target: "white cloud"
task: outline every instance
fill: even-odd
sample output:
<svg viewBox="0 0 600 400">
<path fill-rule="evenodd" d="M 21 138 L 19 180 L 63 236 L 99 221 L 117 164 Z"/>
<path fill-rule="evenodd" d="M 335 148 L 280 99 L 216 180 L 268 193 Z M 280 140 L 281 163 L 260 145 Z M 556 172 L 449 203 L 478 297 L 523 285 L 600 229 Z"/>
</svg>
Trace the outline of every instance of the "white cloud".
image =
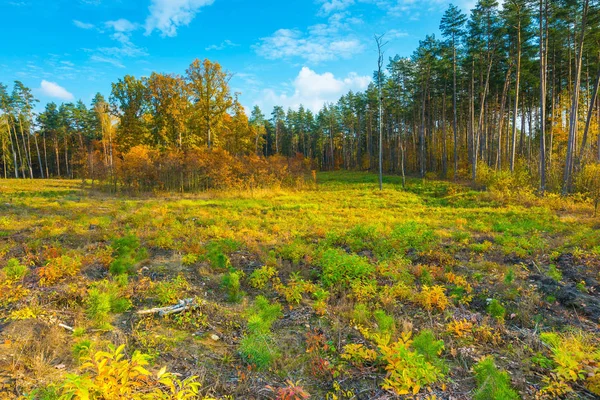
<svg viewBox="0 0 600 400">
<path fill-rule="evenodd" d="M 351 34 L 351 26 L 363 22 L 355 18 L 350 18 L 348 12 L 331 14 L 326 23 L 313 25 L 308 28 L 306 34 L 297 29 L 279 29 L 273 35 L 260 39 L 259 43 L 253 46 L 257 54 L 269 59 L 282 59 L 301 58 L 310 63 L 317 64 L 321 62 L 339 59 L 348 59 L 364 50 L 363 44 Z"/>
<path fill-rule="evenodd" d="M 95 25 L 94 25 L 90 23 L 85 23 L 81 21 L 77 20 L 73 20 L 73 24 L 77 27 L 81 29 L 85 29 L 87 30 L 95 28 Z"/>
<path fill-rule="evenodd" d="M 240 45 L 235 43 L 230 40 L 224 40 L 223 42 L 218 45 L 212 45 L 205 48 L 205 50 L 209 51 L 212 50 L 222 50 L 229 47 L 237 47 Z"/>
<path fill-rule="evenodd" d="M 46 96 L 63 100 L 68 101 L 72 101 L 74 98 L 73 94 L 72 94 L 62 87 L 56 83 L 47 81 L 46 80 L 42 80 L 40 88 L 41 93 Z"/>
<path fill-rule="evenodd" d="M 345 94 L 349 91 L 362 91 L 366 89 L 371 81 L 370 76 L 360 76 L 354 72 L 349 74 L 344 78 L 336 78 L 331 72 L 325 72 L 320 74 L 307 67 L 303 67 L 300 71 L 298 75 L 292 83 L 293 91 L 291 95 L 285 92 L 277 94 L 273 89 L 267 89 L 263 91 L 262 98 L 256 102 L 263 110 L 268 110 L 275 105 L 280 105 L 285 108 L 290 107 L 296 109 L 301 105 L 315 112 L 322 108 L 324 104 L 337 102 L 341 96 Z"/>
<path fill-rule="evenodd" d="M 346 9 L 355 3 L 354 0 L 321 0 L 322 4 L 320 11 L 320 15 L 327 15 L 331 13 L 331 12 L 344 10 Z"/>
<path fill-rule="evenodd" d="M 118 68 L 125 68 L 125 67 L 119 60 L 112 58 L 105 57 L 97 55 L 92 55 L 89 60 L 102 63 L 107 63 L 112 65 Z"/>
<path fill-rule="evenodd" d="M 160 31 L 163 37 L 172 37 L 176 36 L 178 27 L 182 26 L 186 26 L 190 23 L 201 8 L 212 4 L 215 0 L 152 0 L 151 4 L 149 7 L 150 15 L 146 18 L 145 26 L 147 35 L 151 34 L 154 30 Z"/>
<path fill-rule="evenodd" d="M 137 29 L 138 25 L 129 21 L 129 20 L 121 18 L 121 19 L 116 20 L 112 21 L 108 21 L 104 24 L 108 27 L 112 28 L 115 32 L 119 32 L 123 33 L 127 32 L 131 32 Z"/>
</svg>

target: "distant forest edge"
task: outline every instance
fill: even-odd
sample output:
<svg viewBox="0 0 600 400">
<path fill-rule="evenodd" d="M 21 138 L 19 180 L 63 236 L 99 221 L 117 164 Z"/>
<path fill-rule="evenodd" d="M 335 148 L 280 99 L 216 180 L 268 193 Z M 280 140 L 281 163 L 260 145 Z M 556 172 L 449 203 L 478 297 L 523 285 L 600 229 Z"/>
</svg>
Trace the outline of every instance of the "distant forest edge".
<svg viewBox="0 0 600 400">
<path fill-rule="evenodd" d="M 249 117 L 228 84 L 232 75 L 216 62 L 195 60 L 182 75 L 153 73 L 150 77 L 138 78 L 128 75 L 114 83 L 108 100 L 98 93 L 89 108 L 83 102 L 60 104 L 50 103 L 35 117 L 33 92 L 17 80 L 11 94 L 6 85 L 0 85 L 1 176 L 5 178 L 88 178 L 144 190 L 160 189 L 197 191 L 213 187 L 256 186 L 296 184 L 313 170 L 378 170 L 381 144 L 384 172 L 428 177 L 469 179 L 487 186 L 501 180 L 540 190 L 567 193 L 578 191 L 600 198 L 600 100 L 597 92 L 600 81 L 600 3 L 592 1 L 506 0 L 501 8 L 496 0 L 479 0 L 469 17 L 451 4 L 440 22 L 441 39 L 427 35 L 411 57 L 390 57 L 386 68 L 374 73 L 373 81 L 364 93 L 347 93 L 334 104 L 327 104 L 315 114 L 301 106 L 295 110 L 275 106 L 268 118 L 258 106 L 254 106 Z"/>
</svg>

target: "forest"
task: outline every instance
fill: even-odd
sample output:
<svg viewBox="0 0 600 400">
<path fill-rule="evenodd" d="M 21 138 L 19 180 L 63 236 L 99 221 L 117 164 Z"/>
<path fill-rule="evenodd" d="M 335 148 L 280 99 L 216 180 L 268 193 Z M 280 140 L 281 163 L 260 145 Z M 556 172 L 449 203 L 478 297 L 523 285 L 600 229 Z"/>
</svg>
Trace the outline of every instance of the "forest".
<svg viewBox="0 0 600 400">
<path fill-rule="evenodd" d="M 194 60 L 185 71 L 124 77 L 113 83 L 108 96 L 98 93 L 89 105 L 81 101 L 39 106 L 32 90 L 19 81 L 0 87 L 0 399 L 70 400 L 247 399 L 283 400 L 406 399 L 429 400 L 597 399 L 600 394 L 600 233 L 600 2 L 587 0 L 478 0 L 469 15 L 450 4 L 439 23 L 441 36 L 426 36 L 410 57 L 385 55 L 386 35 L 373 37 L 373 77 L 365 92 L 350 92 L 314 113 L 308 108 L 262 110 L 256 105 L 248 112 L 230 85 L 234 73 L 212 60 Z"/>
<path fill-rule="evenodd" d="M 301 106 L 294 110 L 276 106 L 267 116 L 255 105 L 249 117 L 228 84 L 233 75 L 216 62 L 195 60 L 183 75 L 156 73 L 140 78 L 127 75 L 112 85 L 109 100 L 98 93 L 89 107 L 85 103 L 49 104 L 34 118 L 35 97 L 17 80 L 10 94 L 6 86 L 0 86 L 3 177 L 23 178 L 75 178 L 136 182 L 143 177 L 129 177 L 125 164 L 146 161 L 151 170 L 157 169 L 149 152 L 172 156 L 171 168 L 157 184 L 171 188 L 166 181 L 181 179 L 185 161 L 209 156 L 192 153 L 209 149 L 222 150 L 235 158 L 254 156 L 267 160 L 275 156 L 294 158 L 300 154 L 316 170 L 378 170 L 381 149 L 383 172 L 477 181 L 480 169 L 525 174 L 536 189 L 565 193 L 588 190 L 590 176 L 598 172 L 596 165 L 600 160 L 600 100 L 597 92 L 600 80 L 600 23 L 597 3 L 586 1 L 506 1 L 501 8 L 496 0 L 479 1 L 469 17 L 450 5 L 439 24 L 443 37 L 427 36 L 410 57 L 392 57 L 373 74 L 373 82 L 364 93 L 347 93 L 334 104 L 327 104 L 316 114 Z M 201 167 L 188 167 L 185 182 L 176 182 L 182 189 L 197 190 L 211 186 L 201 179 Z"/>
</svg>

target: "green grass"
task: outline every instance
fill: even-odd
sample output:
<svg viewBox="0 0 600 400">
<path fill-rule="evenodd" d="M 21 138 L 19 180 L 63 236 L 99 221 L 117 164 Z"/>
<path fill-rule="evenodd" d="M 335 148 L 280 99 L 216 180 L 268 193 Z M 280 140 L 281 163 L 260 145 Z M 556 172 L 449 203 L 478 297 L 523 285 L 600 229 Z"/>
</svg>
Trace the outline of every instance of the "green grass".
<svg viewBox="0 0 600 400">
<path fill-rule="evenodd" d="M 366 397 L 382 394 L 377 383 L 386 379 L 385 363 L 369 354 L 397 342 L 406 332 L 422 332 L 415 337 L 410 356 L 436 366 L 448 380 L 459 382 L 456 395 L 513 396 L 510 380 L 488 360 L 478 365 L 469 380 L 463 376 L 472 359 L 452 353 L 467 344 L 478 354 L 494 354 L 533 384 L 542 387 L 551 365 L 533 373 L 524 363 L 534 357 L 551 357 L 545 349 L 532 349 L 521 340 L 522 331 L 573 330 L 580 315 L 565 307 L 559 313 L 549 312 L 550 307 L 560 307 L 551 293 L 543 293 L 532 284 L 532 275 L 546 275 L 563 285 L 558 255 L 574 252 L 577 264 L 588 266 L 592 272 L 600 254 L 597 221 L 589 217 L 589 205 L 565 199 L 517 198 L 496 192 L 480 192 L 456 183 L 408 178 L 404 189 L 400 176 L 384 176 L 384 191 L 378 191 L 377 175 L 358 172 L 319 172 L 316 189 L 294 190 L 215 191 L 201 194 L 128 197 L 94 192 L 74 181 L 0 181 L 0 315 L 21 315 L 15 312 L 26 307 L 37 315 L 18 321 L 3 319 L 4 332 L 20 332 L 9 337 L 0 331 L 0 365 L 28 365 L 33 369 L 19 376 L 48 376 L 48 383 L 59 382 L 65 372 L 78 372 L 71 350 L 78 343 L 92 343 L 95 349 L 117 342 L 156 356 L 157 363 L 180 367 L 182 371 L 206 371 L 206 381 L 217 382 L 215 395 L 248 398 L 268 384 L 289 379 L 301 382 L 314 398 L 332 398 L 360 387 Z M 45 286 L 39 278 L 41 268 L 67 256 L 82 262 L 75 275 L 65 274 Z M 24 328 L 36 333 L 42 324 L 54 329 L 58 319 L 77 328 L 77 337 L 60 329 L 38 340 L 48 348 L 33 348 Z M 426 310 L 421 299 L 425 286 L 438 286 L 452 302 L 443 310 Z M 195 298 L 195 306 L 175 316 L 138 315 L 135 311 L 175 304 L 185 298 Z M 364 357 L 363 370 L 343 361 L 340 353 L 346 344 L 363 344 L 353 359 Z M 451 321 L 478 321 L 465 337 L 456 338 L 445 328 Z M 40 385 L 29 379 L 16 380 L 15 392 L 28 393 Z M 419 392 L 440 391 L 444 381 L 440 379 Z M 52 354 L 45 363 L 36 354 Z M 360 380 L 365 372 L 377 379 Z M 66 370 L 54 368 L 60 359 Z"/>
</svg>

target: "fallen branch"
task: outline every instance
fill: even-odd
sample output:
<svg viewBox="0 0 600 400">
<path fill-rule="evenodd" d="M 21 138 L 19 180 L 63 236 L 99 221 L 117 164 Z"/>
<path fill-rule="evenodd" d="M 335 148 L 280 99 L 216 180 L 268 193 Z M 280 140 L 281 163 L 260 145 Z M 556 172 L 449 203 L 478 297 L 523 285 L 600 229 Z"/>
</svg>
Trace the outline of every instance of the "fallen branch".
<svg viewBox="0 0 600 400">
<path fill-rule="evenodd" d="M 179 313 L 191 308 L 196 304 L 193 298 L 181 300 L 178 303 L 178 304 L 170 306 L 158 308 L 154 308 L 145 310 L 141 310 L 137 312 L 138 315 L 157 314 L 162 317 L 170 314 Z"/>
<path fill-rule="evenodd" d="M 74 328 L 71 327 L 65 324 L 61 323 L 59 323 L 58 326 L 63 328 L 69 331 L 74 332 Z"/>
</svg>

